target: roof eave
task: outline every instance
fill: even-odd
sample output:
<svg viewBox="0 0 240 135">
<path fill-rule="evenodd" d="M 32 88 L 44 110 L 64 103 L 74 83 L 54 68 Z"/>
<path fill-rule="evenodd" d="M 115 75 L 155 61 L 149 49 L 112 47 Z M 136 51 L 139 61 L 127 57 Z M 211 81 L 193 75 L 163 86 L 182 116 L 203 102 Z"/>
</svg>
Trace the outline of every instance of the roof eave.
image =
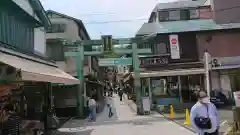
<svg viewBox="0 0 240 135">
<path fill-rule="evenodd" d="M 63 17 L 67 18 L 76 22 L 83 30 L 88 40 L 90 40 L 91 39 L 82 21 L 79 19 L 73 18 L 75 17 L 68 16 L 64 14 L 51 10 L 47 10 L 46 13 L 47 14 L 49 13 L 53 13 Z"/>
<path fill-rule="evenodd" d="M 51 27 L 51 23 L 47 15 L 46 14 L 46 13 L 40 1 L 38 0 L 29 0 L 29 2 L 32 6 L 37 15 L 42 22 L 41 22 L 44 27 L 47 28 Z"/>
</svg>

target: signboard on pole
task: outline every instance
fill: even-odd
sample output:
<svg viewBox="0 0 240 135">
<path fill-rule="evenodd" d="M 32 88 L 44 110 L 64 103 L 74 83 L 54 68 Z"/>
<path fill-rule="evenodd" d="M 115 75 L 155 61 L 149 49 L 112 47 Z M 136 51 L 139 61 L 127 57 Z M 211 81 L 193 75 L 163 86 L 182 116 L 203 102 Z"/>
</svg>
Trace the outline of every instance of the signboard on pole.
<svg viewBox="0 0 240 135">
<path fill-rule="evenodd" d="M 180 59 L 180 50 L 179 46 L 178 35 L 169 35 L 170 46 L 171 56 L 172 59 Z"/>
<path fill-rule="evenodd" d="M 102 58 L 104 59 L 99 59 L 98 63 L 100 67 L 101 66 L 121 66 L 128 65 L 132 65 L 132 58 Z"/>
</svg>

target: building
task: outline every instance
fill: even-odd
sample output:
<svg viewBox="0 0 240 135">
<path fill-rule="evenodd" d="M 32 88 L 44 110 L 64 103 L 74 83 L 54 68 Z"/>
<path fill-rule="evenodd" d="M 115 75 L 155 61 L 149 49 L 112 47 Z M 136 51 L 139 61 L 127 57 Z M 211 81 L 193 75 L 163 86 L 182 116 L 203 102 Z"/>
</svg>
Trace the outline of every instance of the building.
<svg viewBox="0 0 240 135">
<path fill-rule="evenodd" d="M 48 59 L 46 55 L 46 48 L 45 39 L 46 32 L 44 31 L 52 25 L 44 10 L 39 0 L 12 0 L 8 1 L 1 1 L 0 4 L 0 84 L 1 108 L 3 108 L 4 102 L 10 103 L 9 100 L 4 101 L 6 96 L 15 102 L 20 100 L 21 112 L 26 112 L 20 115 L 25 116 L 23 120 L 29 119 L 33 120 L 39 119 L 41 104 L 45 104 L 44 117 L 50 116 L 48 109 L 51 109 L 53 104 L 50 99 L 52 98 L 51 93 L 52 84 L 68 84 L 66 85 L 80 84 L 79 80 L 66 73 L 57 67 L 56 63 Z M 47 125 L 46 120 L 44 120 L 44 124 Z M 27 104 L 27 108 L 23 107 Z"/>
<path fill-rule="evenodd" d="M 64 52 L 68 48 L 64 48 L 64 47 L 61 40 L 68 40 L 72 41 L 83 40 L 90 40 L 90 38 L 86 29 L 84 25 L 81 20 L 62 14 L 55 11 L 50 10 L 46 12 L 51 21 L 52 25 L 51 29 L 49 29 L 46 36 L 47 36 L 47 54 L 49 58 L 55 61 L 61 69 L 62 69 L 73 76 L 77 76 L 75 58 L 71 57 L 64 57 Z M 84 64 L 84 73 L 87 74 L 89 73 L 89 66 L 88 63 L 92 63 L 90 57 L 86 56 L 85 55 Z"/>
<path fill-rule="evenodd" d="M 77 46 L 69 47 L 64 47 L 63 42 L 63 40 L 73 41 L 90 40 L 90 37 L 82 21 L 78 19 L 71 17 L 61 13 L 55 12 L 57 11 L 48 10 L 47 12 L 47 16 L 49 17 L 51 24 L 51 29 L 48 29 L 46 36 L 47 48 L 47 54 L 50 59 L 54 61 L 56 61 L 56 63 L 61 69 L 70 74 L 73 76 L 77 77 L 76 61 L 76 57 L 66 57 L 64 56 L 64 52 L 70 51 L 72 50 L 76 50 Z M 63 108 L 70 107 L 71 109 L 75 109 L 76 103 L 76 92 L 77 88 L 76 87 L 70 88 L 63 88 L 56 88 L 59 90 L 54 91 L 54 95 L 56 96 L 56 108 Z M 98 61 L 97 57 L 89 56 L 85 56 L 84 59 L 84 75 L 87 76 L 91 74 L 95 77 L 97 77 L 99 73 L 98 62 Z M 89 49 L 91 50 L 93 48 L 85 47 L 85 50 Z M 68 89 L 68 92 L 65 91 Z M 71 114 L 69 115 L 73 115 L 75 114 Z"/>
<path fill-rule="evenodd" d="M 0 59 L 2 68 L 1 73 L 1 79 L 7 78 L 8 73 L 4 74 L 4 64 L 14 68 L 19 71 L 20 71 L 20 75 L 18 79 L 23 80 L 59 83 L 66 83 L 70 84 L 79 83 L 79 81 L 64 72 L 58 68 L 54 62 L 48 60 L 46 56 L 45 57 L 46 52 L 45 35 L 45 28 L 48 28 L 51 24 L 41 4 L 38 0 L 35 1 L 31 0 L 27 1 L 21 0 L 12 0 L 14 1 L 1 2 L 0 15 L 0 32 L 1 30 L 0 39 L 1 42 L 0 47 L 1 55 Z M 41 70 L 38 69 L 41 68 Z"/>
<path fill-rule="evenodd" d="M 164 98 L 167 92 L 174 97 L 178 97 L 180 93 L 183 96 L 181 101 L 191 101 L 194 97 L 194 91 L 200 89 L 205 89 L 206 82 L 205 84 L 203 57 L 205 50 L 207 50 L 211 56 L 213 65 L 221 65 L 219 68 L 213 67 L 211 74 L 211 89 L 223 89 L 231 92 L 231 87 L 229 83 L 230 80 L 228 75 L 222 73 L 223 70 L 216 70 L 220 68 L 223 69 L 228 65 L 233 66 L 225 68 L 236 68 L 236 65 L 239 65 L 238 59 L 239 55 L 239 46 L 235 43 L 239 42 L 239 32 L 240 24 L 236 21 L 228 22 L 229 18 L 224 16 L 229 12 L 222 14 L 228 8 L 214 0 L 190 1 L 180 1 L 169 3 L 161 3 L 157 4 L 150 16 L 148 23 L 143 24 L 137 33 L 137 36 L 149 36 L 150 38 L 148 44 L 139 45 L 139 48 L 152 48 L 153 54 L 145 56 L 140 56 L 142 70 L 146 73 L 141 73 L 141 77 L 146 78 L 151 78 L 151 83 L 153 91 L 157 95 Z M 232 10 L 231 14 L 235 14 L 234 10 Z M 173 47 L 173 45 L 177 45 L 177 47 Z M 228 47 L 231 43 L 231 48 Z"/>
</svg>

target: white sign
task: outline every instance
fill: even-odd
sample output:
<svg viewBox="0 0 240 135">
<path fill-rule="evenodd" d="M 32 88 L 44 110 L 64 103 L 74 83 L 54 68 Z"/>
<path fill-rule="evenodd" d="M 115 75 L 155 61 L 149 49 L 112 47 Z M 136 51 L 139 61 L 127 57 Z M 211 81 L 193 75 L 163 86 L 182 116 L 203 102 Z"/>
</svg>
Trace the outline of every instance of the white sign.
<svg viewBox="0 0 240 135">
<path fill-rule="evenodd" d="M 150 112 L 150 98 L 148 97 L 142 97 L 143 110 L 146 112 Z"/>
<path fill-rule="evenodd" d="M 172 59 L 180 59 L 180 50 L 179 46 L 178 35 L 169 35 L 170 46 L 171 56 Z"/>
<path fill-rule="evenodd" d="M 239 107 L 240 107 L 240 91 L 236 91 L 238 92 L 233 92 L 236 106 Z"/>
</svg>

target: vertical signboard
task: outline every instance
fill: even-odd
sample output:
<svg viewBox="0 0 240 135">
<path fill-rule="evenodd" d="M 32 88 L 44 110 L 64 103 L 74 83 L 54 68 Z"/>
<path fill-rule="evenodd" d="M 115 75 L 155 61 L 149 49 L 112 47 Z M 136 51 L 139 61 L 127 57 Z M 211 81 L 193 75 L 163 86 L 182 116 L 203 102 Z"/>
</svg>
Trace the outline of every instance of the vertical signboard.
<svg viewBox="0 0 240 135">
<path fill-rule="evenodd" d="M 111 52 L 112 50 L 112 36 L 110 35 L 104 35 L 103 37 L 102 35 L 103 43 L 103 48 L 104 52 Z"/>
<path fill-rule="evenodd" d="M 180 59 L 180 50 L 179 46 L 178 35 L 169 35 L 170 46 L 171 56 L 172 59 Z"/>
</svg>

